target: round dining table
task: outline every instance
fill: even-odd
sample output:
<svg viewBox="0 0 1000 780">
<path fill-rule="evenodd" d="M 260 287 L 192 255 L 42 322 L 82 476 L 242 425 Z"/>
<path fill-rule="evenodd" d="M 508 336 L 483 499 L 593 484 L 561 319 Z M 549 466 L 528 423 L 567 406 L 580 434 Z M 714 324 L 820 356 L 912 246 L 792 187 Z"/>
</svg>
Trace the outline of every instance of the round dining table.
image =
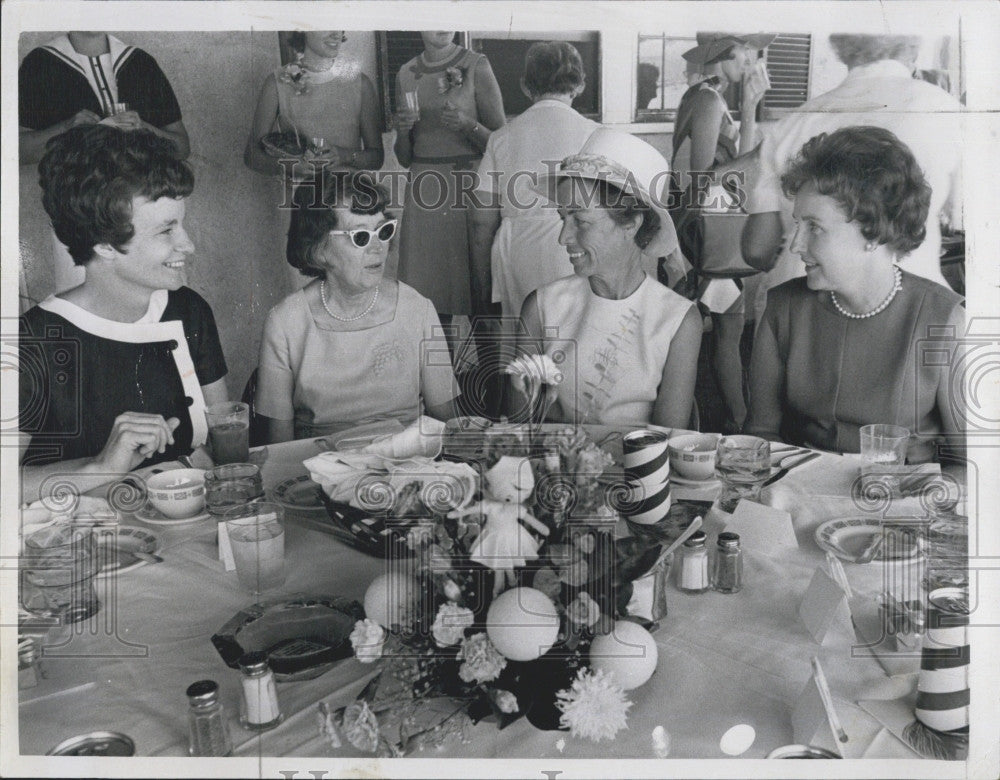
<svg viewBox="0 0 1000 780">
<path fill-rule="evenodd" d="M 812 675 L 812 657 L 820 661 L 848 741 L 837 746 L 845 758 L 918 758 L 899 737 L 900 722 L 911 709 L 920 657 L 889 668 L 835 618 L 822 643 L 817 642 L 800 615 L 800 606 L 816 572 L 827 564 L 814 532 L 826 520 L 865 514 L 851 491 L 859 470 L 859 456 L 824 453 L 763 490 L 761 505 L 789 513 L 794 539 L 744 545 L 744 585 L 739 593 L 684 594 L 669 579 L 666 614 L 654 629 L 659 661 L 650 682 L 629 692 L 628 726 L 609 743 L 573 738 L 567 731 L 539 731 L 523 717 L 501 730 L 489 719 L 473 726 L 468 743 L 456 741 L 416 754 L 415 758 L 531 759 L 536 770 L 544 759 L 663 760 L 663 733 L 669 737 L 668 759 L 725 759 L 723 735 L 736 726 L 750 726 L 753 739 L 740 757 L 755 760 L 796 741 L 793 714 Z M 277 683 L 284 723 L 259 735 L 239 726 L 240 673 L 224 664 L 210 638 L 253 599 L 219 559 L 216 522 L 210 518 L 180 525 L 154 525 L 124 514 L 120 524 L 144 528 L 157 537 L 160 563 L 149 563 L 98 582 L 101 611 L 84 623 L 50 629 L 45 637 L 38 684 L 19 691 L 18 730 L 21 756 L 41 756 L 68 737 L 98 731 L 122 732 L 134 740 L 136 759 L 150 772 L 149 757 L 186 757 L 188 748 L 186 687 L 205 678 L 217 681 L 235 748 L 231 764 L 211 765 L 225 774 L 258 773 L 264 765 L 238 762 L 286 757 L 323 759 L 366 758 L 348 744 L 334 748 L 317 727 L 320 702 L 332 710 L 350 703 L 375 673 L 373 666 L 345 658 L 316 679 Z M 323 510 L 287 508 L 285 520 L 286 582 L 270 599 L 299 594 L 362 600 L 367 586 L 387 566 L 385 561 L 348 546 L 324 530 Z M 267 447 L 262 467 L 265 489 L 272 492 L 281 484 L 308 473 L 302 462 L 319 453 L 325 443 L 302 439 Z M 855 604 L 874 606 L 885 586 L 886 566 L 844 564 Z M 717 486 L 674 485 L 674 500 L 713 500 Z M 728 519 L 714 507 L 705 513 L 704 527 L 711 542 Z M 891 509 L 916 516 L 919 506 L 897 503 Z M 452 774 L 445 761 L 434 775 Z M 879 506 L 871 516 L 880 519 L 888 510 Z"/>
</svg>

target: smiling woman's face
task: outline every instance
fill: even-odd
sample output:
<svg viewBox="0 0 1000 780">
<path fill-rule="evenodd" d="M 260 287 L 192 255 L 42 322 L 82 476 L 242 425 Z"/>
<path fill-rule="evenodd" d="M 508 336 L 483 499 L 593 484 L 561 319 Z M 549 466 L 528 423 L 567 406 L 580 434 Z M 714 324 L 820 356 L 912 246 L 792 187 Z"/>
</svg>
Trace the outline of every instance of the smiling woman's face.
<svg viewBox="0 0 1000 780">
<path fill-rule="evenodd" d="M 568 253 L 576 275 L 586 277 L 599 275 L 625 263 L 626 258 L 638 251 L 633 239 L 638 225 L 619 225 L 611 216 L 607 209 L 597 204 L 592 183 L 572 178 L 559 183 L 556 194 L 559 215 L 562 220 L 562 227 L 558 240 Z"/>
<path fill-rule="evenodd" d="M 316 56 L 323 58 L 335 58 L 338 54 L 342 41 L 343 31 L 339 30 L 332 31 L 313 31 L 305 33 L 305 48 Z"/>
<path fill-rule="evenodd" d="M 327 235 L 314 254 L 315 263 L 322 268 L 329 283 L 348 295 L 355 295 L 375 288 L 382 281 L 390 242 L 383 242 L 373 235 L 365 247 L 356 247 L 350 235 L 344 234 Z M 353 213 L 346 205 L 332 208 L 337 218 L 337 230 L 352 230 L 360 228 L 376 231 L 389 217 L 383 213 L 366 215 Z"/>
</svg>

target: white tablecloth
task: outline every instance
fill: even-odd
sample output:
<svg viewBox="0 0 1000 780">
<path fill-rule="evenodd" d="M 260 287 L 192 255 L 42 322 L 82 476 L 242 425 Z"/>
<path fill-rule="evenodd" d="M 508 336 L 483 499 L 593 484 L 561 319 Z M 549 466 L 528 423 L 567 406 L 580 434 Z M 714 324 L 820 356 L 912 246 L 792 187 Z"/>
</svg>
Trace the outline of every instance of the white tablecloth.
<svg viewBox="0 0 1000 780">
<path fill-rule="evenodd" d="M 719 738 L 734 724 L 751 724 L 758 736 L 744 757 L 762 758 L 772 749 L 792 742 L 791 708 L 811 673 L 810 658 L 819 655 L 850 737 L 849 755 L 861 755 L 879 734 L 881 726 L 853 704 L 861 698 L 894 698 L 913 686 L 914 679 L 888 677 L 875 659 L 851 656 L 852 637 L 840 634 L 817 646 L 797 617 L 798 604 L 823 555 L 812 535 L 822 520 L 860 513 L 848 495 L 858 467 L 855 456 L 824 455 L 765 490 L 764 500 L 791 513 L 801 547 L 774 555 L 769 550 L 745 549 L 745 585 L 742 593 L 687 595 L 669 587 L 669 613 L 656 633 L 659 667 L 649 684 L 630 692 L 629 726 L 611 745 L 572 738 L 565 732 L 536 730 L 523 718 L 500 732 L 492 722 L 476 726 L 471 744 L 454 744 L 433 755 L 520 758 L 653 758 L 651 731 L 660 724 L 672 736 L 671 758 L 723 758 Z M 177 527 L 148 526 L 159 539 L 164 563 L 144 566 L 120 576 L 116 591 L 102 593 L 102 620 L 87 623 L 80 634 L 60 628 L 66 644 L 47 648 L 40 685 L 20 691 L 20 744 L 22 754 L 42 754 L 67 737 L 97 730 L 121 731 L 133 737 L 140 756 L 182 756 L 187 752 L 186 686 L 195 680 L 209 678 L 218 681 L 240 755 L 358 756 L 350 747 L 334 750 L 318 737 L 314 704 L 323 699 L 333 708 L 350 702 L 373 671 L 350 658 L 315 680 L 278 685 L 286 723 L 259 738 L 241 729 L 235 719 L 239 709 L 239 673 L 225 666 L 209 637 L 251 600 L 217 559 L 214 521 Z M 290 511 L 286 525 L 287 591 L 358 598 L 385 563 L 339 544 L 333 537 L 299 525 Z M 301 461 L 318 451 L 310 440 L 271 446 L 264 470 L 266 489 L 305 472 Z M 854 590 L 873 598 L 882 586 L 880 566 L 846 566 Z M 906 755 L 905 747 L 881 733 L 877 749 L 885 758 Z"/>
</svg>

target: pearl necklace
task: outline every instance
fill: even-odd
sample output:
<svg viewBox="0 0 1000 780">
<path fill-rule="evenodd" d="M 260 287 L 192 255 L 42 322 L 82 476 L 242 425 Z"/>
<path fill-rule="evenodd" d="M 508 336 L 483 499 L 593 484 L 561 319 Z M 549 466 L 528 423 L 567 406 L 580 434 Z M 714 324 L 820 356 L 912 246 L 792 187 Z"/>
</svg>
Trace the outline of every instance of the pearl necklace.
<svg viewBox="0 0 1000 780">
<path fill-rule="evenodd" d="M 321 284 L 320 290 L 322 305 L 330 316 L 342 322 L 353 322 L 361 319 L 370 313 L 374 307 L 379 297 L 379 286 L 376 286 L 371 302 L 364 311 L 357 315 L 352 317 L 343 317 L 336 314 L 331 310 L 328 304 L 326 292 L 326 279 Z"/>
<path fill-rule="evenodd" d="M 899 266 L 894 266 L 894 283 L 892 289 L 884 300 L 875 308 L 868 312 L 860 314 L 848 311 L 841 305 L 836 296 L 835 292 L 831 291 L 830 296 L 831 301 L 839 313 L 845 317 L 852 319 L 864 319 L 872 317 L 880 313 L 888 307 L 902 287 L 902 274 Z"/>
</svg>

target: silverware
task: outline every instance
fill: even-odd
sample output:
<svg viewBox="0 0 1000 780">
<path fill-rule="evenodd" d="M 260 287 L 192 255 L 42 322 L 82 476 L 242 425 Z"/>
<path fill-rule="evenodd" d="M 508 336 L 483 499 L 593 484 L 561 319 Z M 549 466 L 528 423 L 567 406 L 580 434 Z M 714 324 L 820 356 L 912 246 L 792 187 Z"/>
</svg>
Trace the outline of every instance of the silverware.
<svg viewBox="0 0 1000 780">
<path fill-rule="evenodd" d="M 770 477 L 763 483 L 762 487 L 766 487 L 776 482 L 784 477 L 792 470 L 814 459 L 819 457 L 821 453 L 817 452 L 812 452 L 806 455 L 796 462 L 788 466 L 782 466 L 777 473 Z M 785 461 L 793 457 L 800 457 L 800 453 L 787 456 L 780 461 L 780 464 L 784 464 Z"/>
<path fill-rule="evenodd" d="M 866 564 L 872 561 L 881 549 L 883 541 L 883 535 L 880 533 L 874 535 L 871 541 L 863 551 L 852 561 L 856 564 Z"/>
<path fill-rule="evenodd" d="M 142 551 L 130 551 L 131 554 L 138 559 L 150 564 L 160 563 L 164 561 L 164 558 L 155 554 Z"/>
<path fill-rule="evenodd" d="M 195 468 L 195 467 L 190 457 L 186 455 L 180 455 L 177 459 L 181 464 L 187 468 L 191 469 Z"/>
</svg>

